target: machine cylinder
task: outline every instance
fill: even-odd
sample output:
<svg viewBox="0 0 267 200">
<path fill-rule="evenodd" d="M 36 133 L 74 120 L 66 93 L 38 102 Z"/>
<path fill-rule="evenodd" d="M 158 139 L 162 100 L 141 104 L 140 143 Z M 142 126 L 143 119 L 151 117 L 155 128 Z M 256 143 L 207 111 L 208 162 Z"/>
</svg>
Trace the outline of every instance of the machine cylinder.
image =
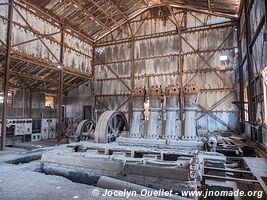
<svg viewBox="0 0 267 200">
<path fill-rule="evenodd" d="M 196 84 L 187 84 L 184 88 L 184 104 L 185 102 L 184 109 L 184 121 L 185 119 L 184 128 L 184 138 L 187 139 L 196 139 L 197 137 L 196 126 L 197 128 L 196 120 L 197 108 L 198 110 L 197 103 L 197 98 L 199 89 Z"/>
<path fill-rule="evenodd" d="M 145 93 L 145 89 L 143 88 L 135 88 L 132 90 L 133 102 L 133 114 L 131 124 L 130 133 L 130 137 L 140 137 L 144 134 L 142 132 L 144 129 L 144 111 Z"/>
<path fill-rule="evenodd" d="M 165 107 L 166 113 L 166 117 L 165 136 L 163 136 L 167 139 L 177 139 L 182 136 L 181 135 L 180 126 L 181 122 L 179 118 L 179 87 L 174 85 L 170 85 L 165 88 L 166 98 L 166 109 Z"/>
<path fill-rule="evenodd" d="M 161 118 L 161 96 L 162 92 L 160 87 L 155 87 L 153 86 L 148 89 L 149 99 L 149 116 L 148 129 L 146 137 L 149 138 L 159 138 L 161 135 L 161 127 L 162 123 Z"/>
</svg>

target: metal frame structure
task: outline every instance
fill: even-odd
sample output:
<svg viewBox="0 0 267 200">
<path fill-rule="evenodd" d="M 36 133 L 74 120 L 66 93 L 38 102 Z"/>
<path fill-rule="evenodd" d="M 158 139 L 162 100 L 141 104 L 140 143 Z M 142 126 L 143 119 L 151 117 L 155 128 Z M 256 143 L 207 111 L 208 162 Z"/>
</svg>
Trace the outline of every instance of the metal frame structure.
<svg viewBox="0 0 267 200">
<path fill-rule="evenodd" d="M 66 0 L 57 2 L 52 6 L 49 1 L 44 1 L 39 5 L 35 4 L 32 0 L 28 1 L 22 0 L 12 0 L 12 8 L 10 3 L 1 3 L 0 6 L 9 5 L 11 12 L 16 12 L 21 18 L 23 23 L 15 22 L 0 15 L 0 19 L 8 22 L 8 35 L 12 36 L 11 30 L 12 26 L 16 26 L 28 32 L 32 32 L 35 37 L 15 44 L 11 44 L 11 40 L 5 41 L 0 41 L 0 60 L 1 64 L 5 60 L 5 69 L 0 72 L 6 81 L 4 90 L 8 90 L 8 84 L 10 88 L 28 88 L 32 96 L 33 92 L 43 92 L 52 93 L 58 95 L 58 117 L 60 124 L 62 120 L 62 96 L 92 78 L 95 82 L 104 80 L 95 80 L 94 78 L 96 61 L 95 48 L 104 45 L 116 44 L 130 42 L 132 50 L 131 60 L 131 77 L 120 77 L 114 72 L 112 72 L 115 76 L 129 91 L 128 98 L 118 108 L 118 109 L 132 99 L 130 93 L 134 86 L 134 79 L 144 77 L 134 75 L 136 63 L 139 59 L 135 57 L 134 47 L 136 41 L 144 39 L 162 37 L 169 35 L 179 35 L 179 41 L 177 41 L 182 48 L 182 41 L 187 43 L 190 47 L 190 43 L 183 38 L 183 34 L 210 29 L 217 29 L 225 27 L 235 27 L 233 23 L 210 25 L 203 24 L 202 26 L 191 28 L 185 28 L 178 23 L 174 16 L 174 12 L 179 12 L 184 13 L 184 17 L 190 15 L 194 12 L 205 14 L 208 16 L 216 16 L 225 17 L 233 20 L 237 19 L 237 12 L 239 8 L 239 1 L 233 0 L 230 4 L 227 2 L 213 2 L 209 0 L 204 0 L 200 2 L 188 1 L 188 5 L 184 5 L 182 2 L 176 1 L 176 3 L 166 0 L 162 0 L 160 4 L 153 4 L 149 1 L 119 1 L 107 0 L 104 4 L 97 0 L 93 0 L 81 3 L 76 0 Z M 140 15 L 151 9 L 163 6 L 168 8 L 171 15 L 170 19 L 179 30 L 143 36 L 137 36 L 137 33 L 143 25 L 145 18 L 135 33 L 131 29 L 130 22 Z M 15 50 L 16 47 L 33 42 L 38 40 L 42 42 L 49 52 L 57 61 L 57 63 L 53 63 L 48 60 L 41 59 Z M 88 58 L 92 59 L 92 71 L 88 73 L 66 66 L 64 62 L 64 52 L 71 51 Z M 48 34 L 42 33 L 38 30 L 34 29 L 23 15 L 18 8 L 22 9 L 52 25 L 57 27 L 58 31 Z M 88 55 L 70 46 L 65 42 L 64 37 L 67 33 L 92 46 L 93 50 L 93 55 Z M 204 71 L 213 71 L 208 62 L 200 54 L 226 50 L 222 48 L 206 51 L 198 51 L 192 47 L 193 51 L 188 54 L 193 54 L 197 53 L 205 63 L 202 68 L 193 73 L 198 73 Z M 181 66 L 177 65 L 177 71 L 173 74 L 159 74 L 154 76 L 176 75 L 182 76 L 182 75 L 190 72 L 184 71 L 182 65 L 184 56 L 189 53 L 180 53 L 172 55 L 164 55 L 165 57 L 178 56 Z M 119 35 L 113 36 L 114 42 L 105 42 L 104 38 L 110 34 L 114 34 L 115 30 L 119 30 L 130 37 L 123 40 L 117 39 Z M 43 40 L 47 40 L 60 46 L 60 55 L 58 58 L 55 54 L 46 44 Z M 97 95 L 95 95 L 95 102 L 103 104 Z M 3 123 L 6 118 L 6 109 L 4 104 Z M 131 84 L 124 83 L 127 78 L 130 78 Z M 61 35 L 60 40 L 55 39 L 57 34 Z M 148 79 L 155 75 L 145 75 Z M 222 90 L 233 89 L 228 87 L 222 88 Z M 194 16 L 196 20 L 200 21 L 197 16 Z M 154 59 L 153 57 L 141 59 Z M 209 109 L 211 112 L 214 106 Z M 180 84 L 183 85 L 182 78 Z M 130 105 L 129 113 L 132 109 Z M 59 123 L 59 133 L 61 128 Z M 127 60 L 123 60 L 119 62 L 124 62 Z"/>
<path fill-rule="evenodd" d="M 256 72 L 253 68 L 253 47 L 260 34 L 265 26 L 265 30 L 267 26 L 267 17 L 266 13 L 261 17 L 253 34 L 252 35 L 251 13 L 253 5 L 256 2 L 254 1 L 243 0 L 240 7 L 240 11 L 239 15 L 241 16 L 242 12 L 244 13 L 244 20 L 242 25 L 241 20 L 239 20 L 238 33 L 239 59 L 239 71 L 240 93 L 239 91 L 240 101 L 241 115 L 242 129 L 244 132 L 245 125 L 249 126 L 250 131 L 251 135 L 250 134 L 251 139 L 256 141 L 261 142 L 261 136 L 258 128 L 256 124 L 257 107 L 257 103 L 262 103 L 263 99 L 262 85 L 261 74 Z M 245 102 L 244 97 L 244 92 L 247 85 L 248 102 Z M 248 78 L 246 86 L 245 81 L 244 74 L 246 73 Z M 246 111 L 248 114 L 248 121 L 246 121 L 245 116 Z M 267 10 L 267 4 L 265 0 L 265 10 Z M 245 39 L 246 44 L 242 43 L 242 39 Z M 246 103 L 248 106 L 248 110 L 245 110 Z M 242 47 L 246 49 L 242 53 Z M 261 112 L 264 112 L 263 108 L 261 108 Z M 261 67 L 260 65 L 256 67 Z"/>
<path fill-rule="evenodd" d="M 128 43 L 132 50 L 131 59 L 120 60 L 103 62 L 99 57 L 96 57 L 98 67 L 107 67 L 114 74 L 116 78 L 104 78 L 96 79 L 95 81 L 99 82 L 111 80 L 119 80 L 125 87 L 129 89 L 129 94 L 115 94 L 103 95 L 101 94 L 96 96 L 96 101 L 101 107 L 108 108 L 100 99 L 104 97 L 119 97 L 125 96 L 129 97 L 127 101 L 131 99 L 131 93 L 129 87 L 125 81 L 130 79 L 131 83 L 131 88 L 134 88 L 134 80 L 138 78 L 172 75 L 178 75 L 180 79 L 179 85 L 184 86 L 195 78 L 199 72 L 214 72 L 216 75 L 222 82 L 224 86 L 218 90 L 225 91 L 230 91 L 225 96 L 213 105 L 208 108 L 198 105 L 201 109 L 203 114 L 197 120 L 201 119 L 203 116 L 208 115 L 215 120 L 227 127 L 229 130 L 237 133 L 240 130 L 238 130 L 214 115 L 213 112 L 219 106 L 227 100 L 236 89 L 228 85 L 228 84 L 219 73 L 234 69 L 213 69 L 210 63 L 209 63 L 217 51 L 234 50 L 238 47 L 234 46 L 231 48 L 225 48 L 224 45 L 235 32 L 237 24 L 235 19 L 228 22 L 209 25 L 204 24 L 201 20 L 190 11 L 168 6 L 168 9 L 172 15 L 169 18 L 176 27 L 178 31 L 171 31 L 150 35 L 140 36 L 136 36 L 136 34 L 146 19 L 146 17 L 142 19 L 140 25 L 137 29 L 136 33 L 128 38 L 115 40 L 108 42 L 105 41 L 96 43 L 96 48 L 105 47 L 112 45 Z M 142 58 L 134 58 L 134 42 L 140 40 L 162 37 L 167 36 L 171 36 L 173 35 L 178 35 L 178 39 L 177 43 L 180 44 L 180 53 L 146 57 Z M 213 49 L 202 51 L 195 49 L 184 36 L 185 34 L 206 31 L 204 30 L 219 29 L 217 30 L 225 28 L 231 28 L 232 30 L 222 41 L 220 45 L 215 49 Z M 136 62 L 142 60 L 161 58 L 167 57 L 174 57 L 172 56 L 178 57 L 179 61 L 177 64 L 177 72 L 169 74 L 170 73 L 138 75 L 134 75 L 134 67 Z M 199 56 L 204 63 L 194 71 L 185 71 L 183 68 L 184 56 L 189 55 L 195 54 Z M 173 12 L 181 12 L 185 16 L 189 14 L 194 17 L 196 21 L 199 21 L 204 25 L 192 28 L 186 28 L 186 24 L 179 24 Z M 107 65 L 118 63 L 127 63 L 127 62 L 131 63 L 131 76 L 124 77 L 120 77 Z M 187 44 L 193 51 L 185 54 L 182 49 L 182 43 Z M 192 78 L 189 80 L 183 80 L 183 74 L 193 74 Z M 214 91 L 214 89 L 201 89 L 200 92 Z M 207 59 L 202 55 L 209 52 L 211 55 Z M 181 115 L 183 112 L 183 102 L 181 102 Z M 131 113 L 131 109 L 128 110 L 128 115 L 130 120 Z M 129 102 L 129 107 L 131 108 L 131 102 Z M 126 104 L 125 100 L 122 104 Z M 182 21 L 181 23 L 186 23 Z"/>
</svg>

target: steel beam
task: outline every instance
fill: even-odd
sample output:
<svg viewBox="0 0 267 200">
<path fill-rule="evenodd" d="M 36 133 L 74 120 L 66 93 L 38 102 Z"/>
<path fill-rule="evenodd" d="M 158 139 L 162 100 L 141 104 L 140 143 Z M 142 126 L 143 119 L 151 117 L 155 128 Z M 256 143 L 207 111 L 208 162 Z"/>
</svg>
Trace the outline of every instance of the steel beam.
<svg viewBox="0 0 267 200">
<path fill-rule="evenodd" d="M 51 24 L 59 28 L 61 28 L 62 24 L 62 21 L 48 13 L 42 10 L 25 0 L 17 0 L 15 3 L 15 4 L 33 14 L 37 16 Z M 89 35 L 85 34 L 82 33 L 76 30 L 71 26 L 65 23 L 65 29 L 69 29 L 70 30 L 65 30 L 65 32 L 71 35 L 75 35 L 79 36 L 79 39 L 91 45 L 95 42 L 94 41 Z"/>
<path fill-rule="evenodd" d="M 63 18 L 61 33 L 61 38 L 60 55 L 60 61 L 59 66 L 60 64 L 59 73 L 59 78 L 58 103 L 58 130 L 57 141 L 60 142 L 61 140 L 61 136 L 63 129 L 63 118 L 62 113 L 63 115 L 62 109 L 62 105 L 63 87 L 63 81 L 64 83 L 63 76 L 64 60 L 65 42 L 64 44 L 65 35 L 64 37 L 65 32 L 65 28 L 64 26 L 65 22 L 65 18 Z M 65 10 L 65 5 L 66 1 L 64 0 L 64 12 Z"/>
<path fill-rule="evenodd" d="M 212 59 L 216 52 L 215 50 L 210 57 L 206 60 L 207 59 L 203 59 L 205 60 L 205 62 L 202 66 L 197 69 L 197 71 L 200 71 L 207 63 L 209 64 L 209 68 L 210 68 L 212 69 L 209 63 L 208 62 Z M 233 32 L 232 30 L 230 33 L 223 41 L 219 46 L 218 48 L 217 46 L 217 49 L 221 48 L 224 44 L 231 36 Z M 185 82 L 188 83 L 190 82 L 195 78 L 196 74 L 195 75 L 191 77 L 189 81 Z M 194 51 L 196 50 L 194 49 L 193 49 Z"/>
<path fill-rule="evenodd" d="M 241 24 L 240 26 L 241 21 L 239 19 L 237 29 L 237 33 L 238 51 L 238 62 L 239 68 L 238 66 L 239 78 L 239 97 L 241 102 L 245 102 L 244 101 L 243 90 L 244 86 L 243 69 L 244 62 L 242 60 L 242 49 L 241 44 L 242 46 L 242 41 Z M 240 106 L 240 121 L 244 121 L 245 120 L 244 105 L 243 103 Z M 243 123 L 240 123 L 241 133 L 244 133 L 245 131 L 245 127 Z M 245 59 L 244 60 L 245 62 Z"/>
<path fill-rule="evenodd" d="M 55 63 L 53 63 L 40 59 L 36 59 L 36 58 L 23 53 L 17 52 L 19 51 L 12 50 L 11 58 L 14 59 L 22 61 L 35 65 L 43 67 L 48 69 L 57 70 Z M 78 70 L 69 68 L 65 68 L 64 71 L 64 73 L 78 77 L 85 79 L 90 79 L 92 78 L 92 74 L 89 74 L 85 72 L 82 72 Z M 5 55 L 2 53 L 0 53 L 1 56 L 1 54 Z"/>
<path fill-rule="evenodd" d="M 19 15 L 25 23 L 37 37 L 47 49 L 55 59 L 59 62 L 60 62 L 58 58 L 56 56 L 50 49 L 42 39 L 42 37 L 37 32 L 36 33 L 32 27 L 25 18 L 15 6 L 14 8 Z"/>
<path fill-rule="evenodd" d="M 248 0 L 245 0 L 244 3 L 245 20 L 246 38 L 246 45 L 247 55 L 247 59 L 248 71 L 247 69 L 248 77 L 248 100 L 249 98 L 248 108 L 249 114 L 248 112 L 249 118 L 249 122 L 252 124 L 255 120 L 255 113 L 253 100 L 254 92 L 254 87 L 252 83 L 253 79 L 253 73 L 252 54 L 252 48 L 249 47 L 249 45 L 251 41 L 251 32 L 250 15 L 250 11 L 248 3 L 249 3 Z M 254 140 L 256 131 L 252 126 L 251 129 L 251 140 Z"/>
<path fill-rule="evenodd" d="M 109 27 L 104 23 L 94 16 L 86 9 L 81 5 L 80 4 L 77 0 L 69 0 L 75 5 L 76 5 L 79 10 L 87 14 L 86 15 L 86 16 L 88 19 L 88 20 L 92 20 L 92 19 L 94 20 L 104 28 L 107 30 L 110 30 L 110 27 Z M 89 18 L 88 18 L 87 16 L 89 16 Z"/>
<path fill-rule="evenodd" d="M 28 117 L 31 118 L 32 118 L 32 102 L 33 92 L 30 88 L 29 90 L 29 110 Z"/>
<path fill-rule="evenodd" d="M 9 76 L 9 72 L 11 57 L 11 52 L 12 32 L 12 27 L 13 13 L 14 3 L 13 5 L 13 0 L 9 0 L 8 17 L 7 29 L 6 46 L 6 57 L 4 69 L 4 73 L 3 88 L 4 92 L 3 105 L 2 118 L 1 137 L 1 150 L 5 150 L 6 142 L 6 131 L 7 117 L 8 107 L 7 102 L 8 98 Z"/>
<path fill-rule="evenodd" d="M 221 23 L 217 23 L 209 25 L 199 26 L 187 28 L 181 28 L 182 34 L 198 32 L 210 30 L 225 28 L 235 27 L 236 25 L 235 23 L 229 22 L 225 22 Z M 177 31 L 175 30 L 171 31 L 169 31 L 161 33 L 148 34 L 143 36 L 136 36 L 135 39 L 136 41 L 148 39 L 158 38 L 162 37 L 166 37 L 174 35 L 177 35 Z M 120 44 L 124 43 L 131 42 L 131 38 L 125 38 L 127 39 L 122 39 L 110 42 L 100 42 L 97 44 L 97 48 L 98 47 L 113 45 Z"/>
<path fill-rule="evenodd" d="M 115 23 L 118 27 L 119 28 L 125 30 L 125 33 L 129 35 L 131 35 L 125 27 L 122 26 L 124 25 L 119 24 L 114 18 L 101 7 L 96 1 L 92 0 L 91 1 L 97 8 L 101 10 L 101 12 L 105 14 L 107 18 L 114 22 L 114 25 Z M 127 18 L 126 23 L 128 20 Z"/>
</svg>

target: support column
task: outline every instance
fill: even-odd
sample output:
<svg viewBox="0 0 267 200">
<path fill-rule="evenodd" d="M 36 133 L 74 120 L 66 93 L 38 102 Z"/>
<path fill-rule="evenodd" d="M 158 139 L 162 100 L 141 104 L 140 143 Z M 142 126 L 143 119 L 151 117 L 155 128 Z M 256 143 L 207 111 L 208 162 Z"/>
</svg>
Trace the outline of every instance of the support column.
<svg viewBox="0 0 267 200">
<path fill-rule="evenodd" d="M 145 93 L 145 89 L 143 88 L 134 88 L 132 91 L 133 106 L 133 110 L 130 133 L 130 137 L 140 138 L 143 134 L 144 136 L 143 130 L 144 132 L 144 111 Z"/>
<path fill-rule="evenodd" d="M 61 39 L 60 56 L 59 79 L 59 83 L 58 106 L 58 136 L 57 138 L 59 143 L 61 140 L 62 128 L 63 128 L 62 124 L 63 119 L 62 118 L 62 103 L 63 85 L 63 77 L 64 57 L 64 34 L 65 30 L 64 29 L 64 24 L 61 31 Z"/>
<path fill-rule="evenodd" d="M 12 30 L 13 10 L 14 3 L 13 0 L 9 0 L 8 18 L 7 29 L 6 49 L 6 55 L 4 69 L 4 74 L 3 89 L 4 93 L 3 106 L 2 116 L 1 139 L 1 150 L 5 150 L 6 142 L 6 132 L 7 116 L 8 108 L 7 104 L 8 96 L 8 91 L 9 73 L 11 56 L 10 51 L 11 53 L 11 44 Z"/>
<path fill-rule="evenodd" d="M 134 36 L 132 36 L 131 45 L 131 88 L 132 92 L 135 86 L 134 82 L 135 72 L 135 43 Z M 130 102 L 129 100 L 129 102 L 130 106 L 129 104 L 128 120 L 129 122 L 132 121 L 133 110 L 134 102 L 133 95 Z"/>
<path fill-rule="evenodd" d="M 179 105 L 180 107 L 179 98 L 179 87 L 174 85 L 170 85 L 165 88 L 166 98 L 166 122 L 165 133 L 164 137 L 167 139 L 172 139 L 176 140 L 181 137 L 181 133 L 180 126 L 181 128 L 180 114 L 180 110 Z"/>
<path fill-rule="evenodd" d="M 149 105 L 150 103 L 149 115 L 148 130 L 147 135 L 146 137 L 150 139 L 158 139 L 161 135 L 161 122 L 160 124 L 161 118 L 161 96 L 162 92 L 160 87 L 155 87 L 153 86 L 148 89 L 149 97 Z"/>
<path fill-rule="evenodd" d="M 241 122 L 245 120 L 244 105 L 244 100 L 243 93 L 244 85 L 243 72 L 243 68 L 244 64 L 242 62 L 242 55 L 241 40 L 242 40 L 241 36 L 240 19 L 238 23 L 237 33 L 238 51 L 238 58 L 239 70 L 238 68 L 239 76 L 239 96 L 241 104 L 240 105 L 240 120 Z M 244 123 L 240 123 L 241 133 L 243 133 L 245 132 L 245 128 Z"/>
<path fill-rule="evenodd" d="M 253 96 L 254 96 L 253 77 L 252 55 L 252 48 L 248 45 L 250 45 L 251 37 L 250 15 L 249 5 L 247 4 L 250 3 L 246 0 L 244 2 L 245 21 L 246 37 L 247 56 L 248 74 L 248 97 L 249 103 L 248 101 L 249 121 L 251 125 L 255 120 L 255 116 L 254 116 L 256 113 L 254 109 Z M 254 140 L 255 134 L 256 133 L 255 129 L 251 126 L 251 140 Z"/>
<path fill-rule="evenodd" d="M 185 113 L 184 137 L 182 138 L 187 139 L 195 139 L 197 138 L 197 134 L 196 130 L 197 126 L 196 119 L 197 110 L 198 108 L 196 102 L 197 104 L 197 99 L 199 88 L 194 84 L 187 84 L 184 88 L 184 99 L 185 105 L 184 109 Z"/>
<path fill-rule="evenodd" d="M 32 118 L 32 94 L 33 92 L 30 88 L 29 93 L 29 110 L 28 117 L 31 118 Z"/>
</svg>

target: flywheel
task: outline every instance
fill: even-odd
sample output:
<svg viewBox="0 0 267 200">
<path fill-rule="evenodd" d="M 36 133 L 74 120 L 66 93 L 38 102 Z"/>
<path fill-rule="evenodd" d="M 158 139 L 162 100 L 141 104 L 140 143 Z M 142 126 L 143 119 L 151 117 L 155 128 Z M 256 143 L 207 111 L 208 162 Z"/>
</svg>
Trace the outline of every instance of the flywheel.
<svg viewBox="0 0 267 200">
<path fill-rule="evenodd" d="M 124 114 L 120 111 L 105 111 L 100 117 L 96 125 L 95 134 L 95 142 L 100 143 L 109 143 L 115 141 L 118 136 L 124 131 L 128 131 L 129 130 L 129 126 L 126 118 Z"/>
</svg>

